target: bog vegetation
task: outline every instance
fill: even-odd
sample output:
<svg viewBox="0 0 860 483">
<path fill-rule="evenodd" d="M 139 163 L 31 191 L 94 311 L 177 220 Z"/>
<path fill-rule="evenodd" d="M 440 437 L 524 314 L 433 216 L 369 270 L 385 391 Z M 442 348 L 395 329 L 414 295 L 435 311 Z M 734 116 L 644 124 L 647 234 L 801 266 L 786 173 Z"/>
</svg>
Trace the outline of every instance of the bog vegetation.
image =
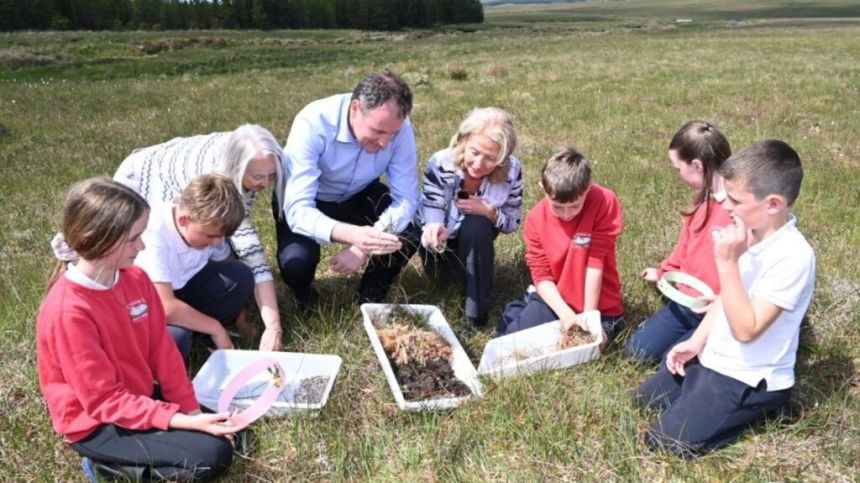
<svg viewBox="0 0 860 483">
<path fill-rule="evenodd" d="M 488 9 L 484 25 L 384 33 L 349 30 L 161 32 L 23 32 L 0 35 L 0 393 L 0 481 L 83 480 L 79 459 L 52 431 L 36 379 L 34 321 L 52 262 L 48 242 L 57 229 L 64 190 L 77 179 L 111 173 L 132 149 L 181 136 L 229 130 L 245 122 L 258 122 L 285 141 L 293 116 L 309 101 L 351 89 L 363 74 L 386 66 L 404 74 L 415 90 L 414 123 L 422 162 L 446 145 L 463 116 L 475 106 L 497 105 L 512 113 L 522 142 L 516 154 L 524 163 L 526 207 L 542 196 L 537 182 L 541 163 L 561 144 L 575 144 L 594 161 L 594 180 L 616 190 L 624 208 L 625 226 L 618 248 L 628 331 L 664 303 L 652 285 L 640 281 L 638 272 L 670 253 L 691 194 L 665 157 L 670 136 L 687 120 L 701 118 L 717 123 L 736 150 L 762 138 L 782 138 L 798 149 L 807 173 L 794 212 L 817 253 L 818 275 L 814 300 L 803 327 L 791 416 L 747 432 L 739 442 L 715 454 L 687 461 L 645 449 L 640 430 L 655 416 L 635 409 L 630 392 L 654 369 L 625 361 L 615 343 L 596 361 L 568 370 L 486 383 L 486 395 L 445 413 L 402 413 L 397 408 L 362 325 L 361 313 L 350 301 L 358 278 L 337 276 L 322 263 L 318 277 L 322 309 L 304 317 L 279 280 L 287 351 L 340 354 L 344 364 L 319 418 L 268 419 L 256 423 L 257 452 L 233 465 L 227 481 L 331 480 L 623 480 L 856 481 L 860 464 L 860 315 L 860 144 L 860 8 L 847 0 L 813 2 L 670 1 L 633 0 L 544 7 Z M 457 289 L 429 284 L 417 266 L 406 269 L 391 297 L 398 302 L 438 304 L 474 363 L 479 360 L 491 330 L 466 331 Z M 519 233 L 497 239 L 497 267 L 491 321 L 505 302 L 521 295 L 529 282 Z M 271 257 L 276 240 L 266 202 L 253 213 Z M 240 341 L 242 347 L 253 348 L 257 341 Z"/>
</svg>

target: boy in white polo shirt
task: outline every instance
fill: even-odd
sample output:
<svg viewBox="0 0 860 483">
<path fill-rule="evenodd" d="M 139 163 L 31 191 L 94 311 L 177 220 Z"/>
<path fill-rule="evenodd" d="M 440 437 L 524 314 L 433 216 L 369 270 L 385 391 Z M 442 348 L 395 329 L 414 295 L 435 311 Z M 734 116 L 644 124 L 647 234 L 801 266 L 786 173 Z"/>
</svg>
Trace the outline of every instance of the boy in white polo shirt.
<svg viewBox="0 0 860 483">
<path fill-rule="evenodd" d="M 247 266 L 231 258 L 230 247 L 224 238 L 234 233 L 244 217 L 244 207 L 241 196 L 231 179 L 220 175 L 202 175 L 193 179 L 177 199 L 170 203 L 153 206 L 147 228 L 141 238 L 147 247 L 138 254 L 134 264 L 144 269 L 154 284 L 167 316 L 168 328 L 184 358 L 189 356 L 193 332 L 209 335 L 217 348 L 234 348 L 225 326 L 235 323 L 254 289 L 253 274 Z"/>
<path fill-rule="evenodd" d="M 811 301 L 815 277 L 815 256 L 812 248 L 796 227 L 796 217 L 789 211 L 800 190 L 803 172 L 798 154 L 783 141 L 770 140 L 757 143 L 731 156 L 718 170 L 725 180 L 727 199 L 722 204 L 733 216 L 735 224 L 714 231 L 714 254 L 722 291 L 691 338 L 674 346 L 667 355 L 666 365 L 639 387 L 637 397 L 640 403 L 664 412 L 652 425 L 645 436 L 650 447 L 663 447 L 684 455 L 716 449 L 732 442 L 750 424 L 777 412 L 787 401 L 795 381 L 794 368 L 801 322 Z"/>
</svg>

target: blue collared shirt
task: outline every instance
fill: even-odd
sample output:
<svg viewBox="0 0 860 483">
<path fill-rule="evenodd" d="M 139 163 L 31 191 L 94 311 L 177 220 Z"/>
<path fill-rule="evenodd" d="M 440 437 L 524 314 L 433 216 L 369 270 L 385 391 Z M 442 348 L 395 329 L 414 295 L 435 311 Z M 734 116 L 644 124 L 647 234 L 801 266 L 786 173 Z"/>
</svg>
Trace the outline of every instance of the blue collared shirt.
<svg viewBox="0 0 860 483">
<path fill-rule="evenodd" d="M 383 174 L 387 177 L 392 199 L 391 205 L 380 216 L 374 226 L 380 229 L 392 228 L 397 233 L 402 232 L 414 217 L 418 203 L 417 152 L 411 123 L 408 117 L 398 132 L 385 147 L 374 153 L 365 152 L 348 127 L 348 116 L 351 94 L 340 94 L 312 102 L 303 108 L 295 118 L 284 149 L 288 179 L 286 186 L 284 210 L 291 230 L 295 233 L 310 237 L 321 243 L 331 243 L 331 233 L 337 222 L 316 209 L 316 200 L 331 202 L 343 202 L 358 193 Z"/>
</svg>

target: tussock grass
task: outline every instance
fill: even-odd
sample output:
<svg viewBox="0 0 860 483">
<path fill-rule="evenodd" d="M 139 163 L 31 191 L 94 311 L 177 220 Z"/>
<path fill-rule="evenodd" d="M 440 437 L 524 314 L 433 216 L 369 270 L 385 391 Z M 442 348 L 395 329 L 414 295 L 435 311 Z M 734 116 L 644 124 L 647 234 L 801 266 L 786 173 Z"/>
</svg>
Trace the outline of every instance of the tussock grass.
<svg viewBox="0 0 860 483">
<path fill-rule="evenodd" d="M 0 480 L 82 480 L 78 458 L 53 434 L 35 377 L 34 321 L 50 266 L 48 241 L 56 229 L 65 188 L 80 178 L 111 174 L 130 150 L 180 136 L 232 129 L 243 122 L 260 122 L 284 142 L 294 115 L 310 100 L 349 90 L 363 73 L 386 66 L 416 78 L 414 120 L 422 165 L 431 153 L 446 146 L 462 117 L 475 106 L 499 105 L 513 114 L 522 143 L 516 155 L 524 162 L 526 207 L 539 200 L 538 169 L 559 145 L 575 144 L 593 160 L 595 180 L 616 190 L 624 207 L 626 228 L 618 247 L 628 326 L 634 326 L 663 304 L 655 289 L 637 279 L 641 268 L 657 263 L 672 249 L 690 195 L 670 166 L 665 153 L 671 135 L 688 119 L 702 118 L 717 122 L 736 150 L 759 138 L 784 138 L 800 152 L 807 174 L 795 211 L 818 256 L 818 285 L 803 331 L 792 415 L 746 433 L 734 446 L 690 462 L 645 450 L 639 433 L 654 416 L 635 409 L 629 394 L 653 369 L 623 361 L 615 344 L 598 361 L 566 371 L 487 383 L 487 395 L 448 413 L 399 413 L 350 299 L 359 278 L 335 276 L 321 264 L 318 285 L 325 303 L 308 316 L 294 309 L 292 298 L 278 281 L 287 350 L 339 354 L 344 362 L 327 406 L 317 420 L 303 417 L 258 422 L 259 451 L 237 463 L 227 479 L 248 481 L 345 479 L 368 480 L 750 480 L 857 481 L 860 433 L 858 398 L 860 263 L 855 251 L 860 244 L 860 174 L 858 64 L 860 21 L 763 18 L 738 29 L 727 21 L 748 18 L 736 1 L 726 5 L 733 12 L 682 28 L 656 14 L 648 18 L 618 11 L 644 2 L 604 2 L 558 10 L 488 11 L 488 25 L 466 30 L 433 30 L 391 34 L 344 31 L 307 32 L 21 33 L 0 36 L 0 58 L 11 50 L 56 58 L 54 62 L 0 68 L 0 205 L 0 310 L 2 354 L 0 369 Z M 466 331 L 459 294 L 453 286 L 429 284 L 413 260 L 391 295 L 398 302 L 438 304 L 476 364 L 492 330 Z M 521 295 L 529 280 L 520 233 L 497 239 L 498 262 L 491 325 L 506 302 Z M 253 213 L 270 255 L 275 251 L 275 236 L 265 195 Z M 137 47 L 148 42 L 169 46 L 147 56 Z M 455 81 L 452 68 L 467 75 Z"/>
</svg>

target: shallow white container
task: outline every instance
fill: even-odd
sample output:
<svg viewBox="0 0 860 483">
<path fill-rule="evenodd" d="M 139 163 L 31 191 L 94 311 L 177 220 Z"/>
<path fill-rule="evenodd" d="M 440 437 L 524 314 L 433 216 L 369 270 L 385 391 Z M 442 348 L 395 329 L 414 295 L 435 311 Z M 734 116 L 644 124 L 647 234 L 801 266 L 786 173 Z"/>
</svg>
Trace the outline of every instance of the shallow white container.
<svg viewBox="0 0 860 483">
<path fill-rule="evenodd" d="M 285 376 L 283 381 L 285 388 L 265 416 L 281 416 L 296 412 L 305 412 L 316 418 L 328 399 L 342 362 L 339 356 L 333 355 L 281 352 L 269 352 L 219 349 L 212 353 L 193 379 L 193 385 L 196 396 L 200 404 L 213 410 L 217 408 L 218 399 L 234 375 L 255 361 L 265 358 L 275 358 L 284 370 Z M 241 388 L 230 406 L 242 409 L 246 408 L 262 394 L 272 377 L 267 371 L 262 371 Z M 310 404 L 293 402 L 294 394 L 302 380 L 319 376 L 329 378 L 319 403 Z"/>
<path fill-rule="evenodd" d="M 603 335 L 599 311 L 585 311 L 589 332 L 596 337 L 596 341 L 562 350 L 556 349 L 561 335 L 561 326 L 558 320 L 493 339 L 487 344 L 481 358 L 478 371 L 497 379 L 547 370 L 553 370 L 566 368 L 593 360 L 599 357 L 600 353 L 599 347 L 603 340 Z"/>
<path fill-rule="evenodd" d="M 373 348 L 380 363 L 399 409 L 413 411 L 448 409 L 459 405 L 471 396 L 427 399 L 422 401 L 407 401 L 394 374 L 392 366 L 383 348 L 372 319 L 388 312 L 395 306 L 391 304 L 362 304 L 361 309 L 364 320 L 364 326 Z M 466 385 L 472 392 L 472 396 L 481 396 L 483 392 L 478 374 L 451 328 L 437 306 L 428 305 L 402 304 L 401 307 L 413 313 L 428 317 L 428 327 L 441 336 L 450 346 L 452 350 L 452 360 L 451 365 L 456 377 Z"/>
</svg>

